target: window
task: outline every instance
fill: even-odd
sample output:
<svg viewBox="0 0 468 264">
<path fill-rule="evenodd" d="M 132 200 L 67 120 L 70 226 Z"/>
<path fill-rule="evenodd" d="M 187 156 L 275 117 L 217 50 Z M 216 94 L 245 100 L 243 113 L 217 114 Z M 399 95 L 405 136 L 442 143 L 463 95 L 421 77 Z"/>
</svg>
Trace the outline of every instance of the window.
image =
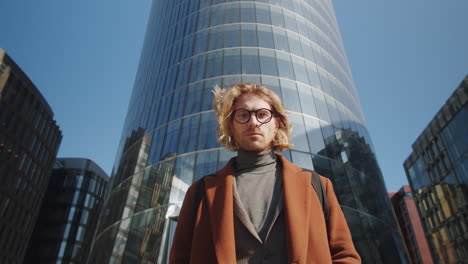
<svg viewBox="0 0 468 264">
<path fill-rule="evenodd" d="M 242 54 L 242 73 L 245 74 L 260 74 L 260 65 L 258 53 L 258 49 L 254 48 L 245 48 L 241 50 Z"/>
</svg>

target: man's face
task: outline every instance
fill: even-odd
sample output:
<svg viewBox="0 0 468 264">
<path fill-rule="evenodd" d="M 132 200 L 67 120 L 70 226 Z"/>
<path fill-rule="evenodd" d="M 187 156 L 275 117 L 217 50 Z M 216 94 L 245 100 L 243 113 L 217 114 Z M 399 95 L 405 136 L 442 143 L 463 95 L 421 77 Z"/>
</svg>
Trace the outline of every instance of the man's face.
<svg viewBox="0 0 468 264">
<path fill-rule="evenodd" d="M 232 118 L 231 125 L 232 125 L 233 135 L 235 141 L 240 149 L 246 151 L 252 151 L 259 152 L 271 149 L 272 142 L 275 136 L 277 128 L 276 118 L 273 116 L 271 120 L 267 123 L 260 123 L 255 116 L 255 113 L 251 113 L 250 120 L 242 125 Z M 263 99 L 257 95 L 249 93 L 240 96 L 234 108 L 234 111 L 238 109 L 243 108 L 251 111 L 263 108 L 272 110 L 272 106 Z"/>
</svg>

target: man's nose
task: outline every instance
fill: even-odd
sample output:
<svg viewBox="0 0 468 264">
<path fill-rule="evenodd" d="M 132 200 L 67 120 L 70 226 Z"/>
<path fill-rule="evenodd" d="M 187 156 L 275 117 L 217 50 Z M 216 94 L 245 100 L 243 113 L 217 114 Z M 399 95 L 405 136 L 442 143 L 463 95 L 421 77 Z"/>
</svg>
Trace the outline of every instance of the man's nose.
<svg viewBox="0 0 468 264">
<path fill-rule="evenodd" d="M 253 112 L 249 114 L 251 115 L 249 120 L 248 123 L 249 126 L 259 126 L 261 124 L 257 119 L 256 114 L 257 113 Z"/>
</svg>

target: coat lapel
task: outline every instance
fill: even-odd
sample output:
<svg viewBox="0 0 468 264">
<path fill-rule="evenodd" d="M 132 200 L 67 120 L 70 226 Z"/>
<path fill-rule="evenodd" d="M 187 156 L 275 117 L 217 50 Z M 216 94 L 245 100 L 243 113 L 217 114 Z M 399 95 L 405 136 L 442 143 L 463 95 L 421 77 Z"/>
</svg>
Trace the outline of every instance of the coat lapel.
<svg viewBox="0 0 468 264">
<path fill-rule="evenodd" d="M 309 232 L 310 214 L 311 210 L 315 210 L 315 204 L 311 202 L 310 190 L 311 186 L 310 177 L 305 177 L 305 173 L 301 172 L 301 169 L 287 160 L 283 156 L 279 155 L 281 161 L 283 166 L 283 182 L 284 204 L 284 210 L 286 226 L 288 246 L 289 262 L 304 262 L 307 256 L 308 240 Z"/>
<path fill-rule="evenodd" d="M 234 228 L 233 203 L 233 168 L 232 164 L 233 160 L 231 160 L 223 169 L 215 173 L 216 177 L 206 177 L 205 179 L 206 197 L 213 235 L 212 239 L 214 244 L 218 263 L 236 263 Z"/>
</svg>

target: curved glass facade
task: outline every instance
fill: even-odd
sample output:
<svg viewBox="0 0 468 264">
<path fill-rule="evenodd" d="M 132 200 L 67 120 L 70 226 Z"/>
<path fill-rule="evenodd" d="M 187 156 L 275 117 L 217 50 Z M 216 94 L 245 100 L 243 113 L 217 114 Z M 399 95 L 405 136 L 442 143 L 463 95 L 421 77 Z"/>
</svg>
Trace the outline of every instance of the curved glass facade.
<svg viewBox="0 0 468 264">
<path fill-rule="evenodd" d="M 407 263 L 379 168 L 369 138 L 356 89 L 351 76 L 331 1 L 327 0 L 274 0 L 250 1 L 198 0 L 166 1 L 153 1 L 143 49 L 121 141 L 112 176 L 110 194 L 105 204 L 91 259 L 93 263 L 164 262 L 171 239 L 174 223 L 171 219 L 177 215 L 185 191 L 192 182 L 222 167 L 235 153 L 227 151 L 216 141 L 216 121 L 212 106 L 213 95 L 211 91 L 215 85 L 225 87 L 239 81 L 260 83 L 272 89 L 282 98 L 294 127 L 292 140 L 296 147 L 281 154 L 299 166 L 314 170 L 331 179 L 350 225 L 357 248 L 366 263 Z"/>
<path fill-rule="evenodd" d="M 36 224 L 29 244 L 24 263 L 85 263 L 90 250 L 90 242 L 93 238 L 109 179 L 105 172 L 92 160 L 81 158 L 58 158 L 55 163 Z"/>
</svg>

